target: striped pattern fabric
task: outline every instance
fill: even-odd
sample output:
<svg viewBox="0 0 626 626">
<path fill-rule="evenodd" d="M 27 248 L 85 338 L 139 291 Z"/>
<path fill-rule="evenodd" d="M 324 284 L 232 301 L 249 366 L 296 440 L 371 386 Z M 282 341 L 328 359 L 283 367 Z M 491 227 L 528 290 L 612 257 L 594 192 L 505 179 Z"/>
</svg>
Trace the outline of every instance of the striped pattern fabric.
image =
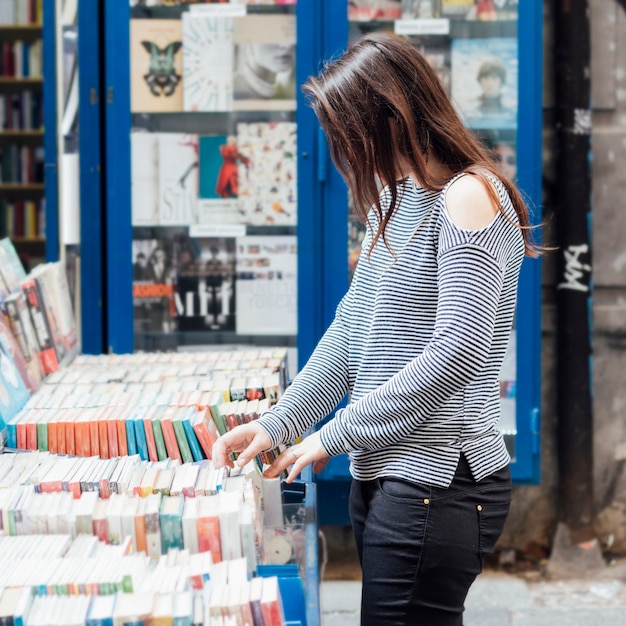
<svg viewBox="0 0 626 626">
<path fill-rule="evenodd" d="M 417 187 L 410 178 L 403 182 L 401 203 L 385 230 L 393 255 L 380 240 L 367 258 L 377 223 L 373 214 L 350 289 L 337 307 L 336 316 L 307 363 L 275 407 L 263 415 L 260 422 L 275 444 L 291 442 L 331 412 L 348 392 L 351 401 L 320 429 L 321 443 L 331 455 L 349 453 L 351 476 L 362 481 L 388 476 L 445 487 L 451 483 L 461 452 L 466 456 L 476 481 L 505 466 L 510 460 L 497 424 L 500 410 L 499 376 L 513 322 L 519 271 L 525 250 L 515 211 L 501 181 L 493 178 L 505 215 L 499 212 L 488 226 L 478 230 L 463 230 L 451 222 L 445 209 L 445 193 L 454 178 L 442 192 L 433 193 Z M 383 206 L 388 197 L 383 190 Z"/>
</svg>

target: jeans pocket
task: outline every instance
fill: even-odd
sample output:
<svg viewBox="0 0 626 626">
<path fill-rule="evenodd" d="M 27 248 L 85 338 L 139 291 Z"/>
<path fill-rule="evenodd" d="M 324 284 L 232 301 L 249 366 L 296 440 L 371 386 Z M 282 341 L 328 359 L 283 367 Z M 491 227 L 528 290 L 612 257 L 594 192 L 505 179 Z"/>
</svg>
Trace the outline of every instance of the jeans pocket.
<svg viewBox="0 0 626 626">
<path fill-rule="evenodd" d="M 379 488 L 381 492 L 385 497 L 399 501 L 411 503 L 418 501 L 422 502 L 431 498 L 431 487 L 397 478 L 392 478 L 384 477 L 379 479 Z"/>
<path fill-rule="evenodd" d="M 510 506 L 510 500 L 495 502 L 493 498 L 489 497 L 481 500 L 480 495 L 478 499 L 479 502 L 476 507 L 478 516 L 479 526 L 479 556 L 482 569 L 484 565 L 485 559 L 491 554 L 503 530 Z"/>
</svg>

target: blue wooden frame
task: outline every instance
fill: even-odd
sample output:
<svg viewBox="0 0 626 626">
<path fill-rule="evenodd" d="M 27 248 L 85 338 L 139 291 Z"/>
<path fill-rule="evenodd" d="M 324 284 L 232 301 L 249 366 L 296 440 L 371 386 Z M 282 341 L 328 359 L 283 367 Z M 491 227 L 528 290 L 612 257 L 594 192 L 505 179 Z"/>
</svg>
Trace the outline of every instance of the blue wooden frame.
<svg viewBox="0 0 626 626">
<path fill-rule="evenodd" d="M 43 0 L 43 40 L 42 47 L 43 61 L 44 145 L 45 216 L 45 251 L 46 261 L 57 261 L 59 258 L 58 183 L 57 96 L 56 39 L 56 27 L 55 0 Z"/>
<path fill-rule="evenodd" d="M 117 0 L 104 0 L 104 40 L 106 53 L 104 66 L 105 86 L 105 143 L 107 147 L 105 160 L 106 186 L 106 294 L 107 308 L 106 327 L 108 350 L 113 353 L 128 353 L 133 351 L 132 254 L 131 173 L 131 155 L 130 134 L 131 130 L 130 97 L 130 44 L 129 37 L 130 3 Z"/>
<path fill-rule="evenodd" d="M 519 484 L 538 483 L 540 478 L 541 329 L 541 265 L 539 260 L 525 259 L 520 278 L 517 320 L 517 388 L 515 456 L 510 468 L 514 482 Z M 518 27 L 519 52 L 518 127 L 517 152 L 518 184 L 531 208 L 533 224 L 541 221 L 541 192 L 542 84 L 542 3 L 538 0 L 525 0 L 519 6 Z M 348 283 L 346 262 L 347 196 L 345 188 L 334 167 L 328 164 L 324 180 L 324 307 L 323 318 L 325 327 L 332 321 L 336 305 L 346 290 Z M 331 460 L 323 472 L 317 477 L 320 523 L 348 524 L 347 505 L 348 482 L 350 478 L 347 457 L 341 456 Z M 325 58 L 335 56 L 345 48 L 347 43 L 347 1 L 325 0 L 323 29 Z M 324 147 L 323 135 L 319 141 L 322 151 Z M 345 273 L 338 268 L 346 267 Z"/>
<path fill-rule="evenodd" d="M 79 78 L 79 139 L 81 218 L 80 223 L 80 238 L 81 242 L 80 257 L 82 353 L 101 354 L 104 348 L 103 274 L 101 156 L 101 132 L 100 20 L 99 16 L 100 0 L 82 0 L 78 5 L 78 55 L 80 67 Z"/>
</svg>

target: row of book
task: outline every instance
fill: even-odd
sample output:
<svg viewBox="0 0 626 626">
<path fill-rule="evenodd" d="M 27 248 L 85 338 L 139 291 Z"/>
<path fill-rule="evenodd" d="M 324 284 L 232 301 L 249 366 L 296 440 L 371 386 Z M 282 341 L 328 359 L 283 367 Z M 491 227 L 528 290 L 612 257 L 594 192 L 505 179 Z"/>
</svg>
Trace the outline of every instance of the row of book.
<svg viewBox="0 0 626 626">
<path fill-rule="evenodd" d="M 520 0 L 371 0 L 352 0 L 348 6 L 348 16 L 350 20 L 368 21 L 375 20 L 420 19 L 429 19 L 442 17 L 456 19 L 489 21 L 500 20 L 516 20 Z"/>
<path fill-rule="evenodd" d="M 159 626 L 216 625 L 283 626 L 285 620 L 280 581 L 276 575 L 250 576 L 244 558 L 212 563 L 209 553 L 192 555 L 187 550 L 172 550 L 155 561 L 140 553 L 131 553 L 126 545 L 113 546 L 104 544 L 93 537 L 82 535 L 73 539 L 66 535 L 48 536 L 33 535 L 26 537 L 0 537 L 0 623 L 18 626 L 56 625 L 115 626 L 129 624 Z"/>
<path fill-rule="evenodd" d="M 45 215 L 44 217 L 45 205 L 45 200 L 36 201 L 32 200 L 22 201 L 20 200 L 16 201 L 0 200 L 0 237 L 24 237 L 31 238 L 42 237 L 44 233 Z"/>
<path fill-rule="evenodd" d="M 42 0 L 0 0 L 0 24 L 5 25 L 41 24 L 43 16 Z"/>
<path fill-rule="evenodd" d="M 130 0 L 130 6 L 173 6 L 193 4 L 206 4 L 213 3 L 217 0 Z M 221 3 L 226 3 L 244 5 L 269 6 L 292 5 L 296 4 L 298 0 L 221 0 Z"/>
<path fill-rule="evenodd" d="M 40 39 L 31 43 L 19 41 L 12 42 L 7 41 L 0 43 L 0 76 L 16 78 L 42 78 L 42 43 Z"/>
<path fill-rule="evenodd" d="M 4 94 L 0 95 L 0 129 L 5 130 L 38 130 L 42 128 L 43 124 L 43 102 L 41 93 L 36 93 L 30 90 L 25 90 L 18 94 Z"/>
<path fill-rule="evenodd" d="M 42 183 L 44 174 L 44 163 L 43 148 L 39 147 L 32 147 L 16 144 L 3 145 L 0 149 L 0 184 L 13 183 L 27 184 L 36 183 Z"/>
</svg>

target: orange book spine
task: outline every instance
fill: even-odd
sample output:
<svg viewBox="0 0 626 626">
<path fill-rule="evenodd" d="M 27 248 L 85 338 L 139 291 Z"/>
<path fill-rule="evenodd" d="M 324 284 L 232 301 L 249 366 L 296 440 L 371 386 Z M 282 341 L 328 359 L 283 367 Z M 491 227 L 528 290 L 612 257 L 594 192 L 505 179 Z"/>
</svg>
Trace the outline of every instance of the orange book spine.
<svg viewBox="0 0 626 626">
<path fill-rule="evenodd" d="M 34 421 L 26 423 L 26 449 L 31 450 L 37 450 L 37 426 Z"/>
<path fill-rule="evenodd" d="M 88 422 L 89 426 L 90 452 L 90 456 L 99 456 L 100 452 L 99 435 L 99 423 L 95 416 L 92 420 Z"/>
<path fill-rule="evenodd" d="M 197 521 L 199 552 L 210 552 L 212 556 L 213 564 L 222 561 L 220 536 L 219 519 L 214 516 L 209 517 L 200 517 Z"/>
<path fill-rule="evenodd" d="M 41 493 L 49 493 L 62 492 L 62 481 L 53 481 L 41 482 L 39 487 Z"/>
<path fill-rule="evenodd" d="M 81 421 L 76 421 L 74 430 L 76 455 L 79 456 L 89 457 L 91 454 L 90 431 L 90 426 L 89 422 Z"/>
<path fill-rule="evenodd" d="M 61 420 L 57 424 L 57 450 L 58 454 L 66 454 L 66 423 Z"/>
<path fill-rule="evenodd" d="M 134 519 L 135 529 L 136 544 L 137 552 L 143 552 L 147 554 L 147 543 L 145 521 L 145 515 L 136 515 Z"/>
<path fill-rule="evenodd" d="M 72 421 L 67 421 L 65 427 L 66 450 L 66 454 L 74 456 L 76 453 L 76 441 L 75 437 L 74 424 Z"/>
<path fill-rule="evenodd" d="M 58 453 L 58 422 L 54 421 L 48 423 L 47 427 L 48 429 L 48 451 L 51 453 Z"/>
<path fill-rule="evenodd" d="M 108 526 L 106 518 L 98 518 L 93 520 L 93 534 L 101 541 L 105 543 L 109 543 L 108 538 Z"/>
<path fill-rule="evenodd" d="M 198 439 L 200 445 L 208 460 L 212 458 L 212 447 L 214 442 L 212 441 L 208 430 L 206 424 L 202 420 L 193 426 L 194 431 Z"/>
<path fill-rule="evenodd" d="M 118 445 L 117 421 L 113 419 L 107 419 L 107 437 L 109 452 L 109 458 L 113 458 L 120 455 Z"/>
<path fill-rule="evenodd" d="M 18 422 L 16 427 L 17 449 L 27 450 L 26 424 L 22 422 Z"/>
<path fill-rule="evenodd" d="M 111 494 L 109 481 L 106 477 L 99 480 L 99 494 L 102 499 L 109 499 Z"/>
<path fill-rule="evenodd" d="M 69 483 L 69 489 L 70 493 L 72 493 L 74 499 L 80 499 L 81 495 L 81 491 L 80 482 L 79 480 L 74 480 Z"/>
<path fill-rule="evenodd" d="M 153 427 L 152 425 L 152 421 L 149 417 L 143 420 L 146 438 L 147 446 L 148 450 L 149 460 L 153 462 L 158 462 L 158 457 L 155 440 Z"/>
<path fill-rule="evenodd" d="M 99 451 L 99 456 L 104 459 L 110 458 L 109 454 L 108 433 L 108 421 L 105 419 L 100 419 L 98 422 L 98 429 Z"/>
<path fill-rule="evenodd" d="M 182 464 L 182 459 L 175 434 L 172 421 L 169 417 L 161 421 L 162 430 L 167 452 L 170 459 L 176 459 Z"/>
<path fill-rule="evenodd" d="M 126 423 L 124 418 L 121 415 L 120 418 L 116 420 L 117 432 L 117 439 L 119 451 L 119 456 L 128 456 L 128 452 L 126 430 Z"/>
</svg>

